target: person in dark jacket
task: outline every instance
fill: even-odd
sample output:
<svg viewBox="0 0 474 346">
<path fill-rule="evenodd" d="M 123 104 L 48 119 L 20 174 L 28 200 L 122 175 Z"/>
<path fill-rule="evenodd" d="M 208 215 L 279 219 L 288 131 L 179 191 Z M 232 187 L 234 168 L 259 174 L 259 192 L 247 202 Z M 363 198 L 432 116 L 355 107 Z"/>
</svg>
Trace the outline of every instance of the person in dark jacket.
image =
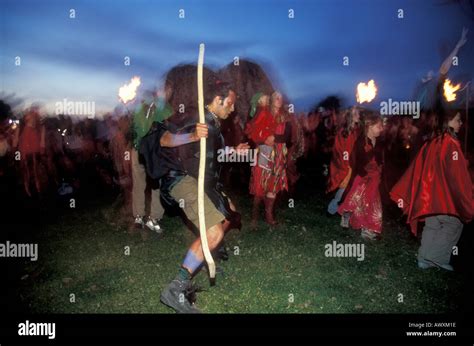
<svg viewBox="0 0 474 346">
<path fill-rule="evenodd" d="M 204 208 L 205 212 L 205 222 L 207 226 L 207 238 L 210 250 L 214 250 L 222 241 L 225 231 L 238 214 L 233 208 L 229 199 L 223 194 L 218 181 L 220 171 L 219 150 L 223 149 L 219 127 L 219 119 L 226 119 L 234 109 L 235 95 L 229 85 L 213 78 L 209 78 L 206 83 L 205 100 L 207 107 L 206 124 L 196 124 L 194 131 L 189 133 L 176 132 L 175 125 L 170 121 L 159 123 L 150 138 L 145 137 L 142 141 L 142 150 L 150 176 L 160 181 L 160 190 L 163 198 L 176 201 L 181 205 L 186 216 L 198 229 L 199 227 L 197 192 L 197 178 L 199 157 L 190 143 L 196 142 L 203 137 L 208 137 L 206 166 Z M 197 238 L 189 249 L 175 279 L 164 289 L 161 295 L 161 301 L 178 312 L 187 313 L 196 313 L 200 311 L 193 304 L 195 296 L 191 281 L 192 277 L 197 273 L 204 261 L 200 238 Z M 244 151 L 249 148 L 245 142 L 235 148 L 237 152 Z M 181 149 L 187 149 L 187 156 Z M 183 156 L 178 153 L 180 149 Z"/>
</svg>

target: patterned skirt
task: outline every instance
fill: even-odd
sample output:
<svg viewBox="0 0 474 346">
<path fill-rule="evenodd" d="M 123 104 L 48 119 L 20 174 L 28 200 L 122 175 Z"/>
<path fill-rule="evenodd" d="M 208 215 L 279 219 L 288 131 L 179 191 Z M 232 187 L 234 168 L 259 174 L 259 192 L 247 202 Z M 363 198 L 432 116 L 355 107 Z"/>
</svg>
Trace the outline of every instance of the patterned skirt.
<svg viewBox="0 0 474 346">
<path fill-rule="evenodd" d="M 258 164 L 253 167 L 249 186 L 250 194 L 254 195 L 257 197 L 263 197 L 268 193 L 272 193 L 276 194 L 283 190 L 288 190 L 288 185 L 286 167 L 286 158 L 287 156 L 286 145 L 282 143 L 277 143 L 274 147 L 271 157 L 273 161 L 273 165 L 260 165 Z"/>
<path fill-rule="evenodd" d="M 376 233 L 381 233 L 382 229 L 382 207 L 379 189 L 380 181 L 380 172 L 371 172 L 364 177 L 356 176 L 353 182 L 352 186 L 343 203 L 339 206 L 338 213 L 342 215 L 343 213 L 350 212 L 351 214 L 349 221 L 350 225 L 353 229 L 361 229 L 363 228 Z"/>
</svg>

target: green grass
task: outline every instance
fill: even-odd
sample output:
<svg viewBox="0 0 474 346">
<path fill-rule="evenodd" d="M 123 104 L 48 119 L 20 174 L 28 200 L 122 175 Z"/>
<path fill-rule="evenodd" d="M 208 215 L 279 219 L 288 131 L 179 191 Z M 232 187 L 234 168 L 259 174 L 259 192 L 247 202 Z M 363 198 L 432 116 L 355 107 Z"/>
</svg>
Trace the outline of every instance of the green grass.
<svg viewBox="0 0 474 346">
<path fill-rule="evenodd" d="M 217 285 L 210 287 L 206 271 L 201 271 L 194 280 L 205 290 L 198 294 L 197 306 L 204 312 L 211 313 L 429 313 L 458 311 L 462 282 L 461 275 L 436 269 L 421 271 L 416 266 L 416 253 L 418 244 L 398 220 L 384 223 L 383 237 L 379 242 L 365 243 L 365 261 L 358 261 L 354 258 L 325 258 L 325 245 L 335 240 L 339 243 L 364 243 L 357 232 L 339 227 L 339 218 L 328 218 L 325 214 L 325 201 L 319 196 L 309 196 L 302 200 L 296 200 L 294 209 L 279 207 L 276 218 L 285 222 L 272 230 L 261 220 L 259 230 L 254 232 L 249 229 L 250 199 L 243 196 L 235 200 L 244 217 L 244 227 L 241 231 L 233 230 L 225 237 L 230 259 L 219 264 L 224 269 L 224 276 L 217 275 Z M 127 226 L 118 205 L 99 205 L 94 208 L 68 212 L 60 221 L 50 225 L 39 235 L 39 261 L 28 262 L 21 275 L 20 298 L 28 311 L 54 313 L 167 313 L 174 312 L 159 302 L 160 292 L 174 277 L 187 248 L 195 238 L 178 217 L 163 219 L 164 235 L 153 234 L 145 242 L 140 235 L 127 234 Z M 125 255 L 125 246 L 130 246 L 130 256 Z M 75 304 L 69 301 L 71 293 L 75 294 Z M 403 294 L 403 303 L 398 302 L 399 294 Z M 289 301 L 292 295 L 294 302 Z"/>
</svg>

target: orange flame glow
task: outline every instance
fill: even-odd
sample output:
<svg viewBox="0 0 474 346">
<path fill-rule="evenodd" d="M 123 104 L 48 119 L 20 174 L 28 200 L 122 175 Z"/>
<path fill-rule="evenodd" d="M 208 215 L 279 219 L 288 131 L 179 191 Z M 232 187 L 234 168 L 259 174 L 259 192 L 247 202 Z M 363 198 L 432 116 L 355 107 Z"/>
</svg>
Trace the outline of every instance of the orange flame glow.
<svg viewBox="0 0 474 346">
<path fill-rule="evenodd" d="M 136 76 L 134 76 L 129 84 L 126 84 L 121 87 L 120 87 L 118 95 L 121 101 L 125 104 L 130 101 L 134 99 L 136 96 L 136 92 L 139 85 L 141 84 L 140 77 Z"/>
<path fill-rule="evenodd" d="M 443 86 L 444 94 L 445 97 L 448 102 L 452 102 L 452 101 L 456 100 L 456 96 L 458 96 L 454 93 L 459 90 L 461 86 L 461 84 L 453 85 L 449 79 L 446 79 Z"/>
<path fill-rule="evenodd" d="M 375 80 L 371 80 L 367 83 L 362 82 L 357 85 L 357 89 L 356 96 L 357 102 L 361 104 L 365 102 L 371 102 L 375 97 L 377 93 L 377 87 L 374 81 Z"/>
</svg>

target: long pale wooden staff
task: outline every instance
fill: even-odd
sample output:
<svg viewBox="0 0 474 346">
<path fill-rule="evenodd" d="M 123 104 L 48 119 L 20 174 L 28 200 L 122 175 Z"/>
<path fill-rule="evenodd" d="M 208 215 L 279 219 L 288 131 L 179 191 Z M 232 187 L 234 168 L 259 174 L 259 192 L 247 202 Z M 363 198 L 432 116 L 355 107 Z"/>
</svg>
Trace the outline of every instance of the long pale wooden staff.
<svg viewBox="0 0 474 346">
<path fill-rule="evenodd" d="M 199 226 L 201 242 L 203 253 L 209 269 L 209 274 L 211 279 L 215 279 L 215 264 L 212 256 L 210 252 L 207 237 L 205 220 L 204 199 L 204 184 L 206 157 L 206 138 L 204 137 L 200 139 L 200 159 L 199 164 L 198 187 L 198 208 Z M 199 47 L 198 70 L 197 69 L 198 97 L 199 119 L 199 123 L 205 123 L 204 96 L 203 89 L 203 67 L 205 46 L 202 42 Z"/>
</svg>

